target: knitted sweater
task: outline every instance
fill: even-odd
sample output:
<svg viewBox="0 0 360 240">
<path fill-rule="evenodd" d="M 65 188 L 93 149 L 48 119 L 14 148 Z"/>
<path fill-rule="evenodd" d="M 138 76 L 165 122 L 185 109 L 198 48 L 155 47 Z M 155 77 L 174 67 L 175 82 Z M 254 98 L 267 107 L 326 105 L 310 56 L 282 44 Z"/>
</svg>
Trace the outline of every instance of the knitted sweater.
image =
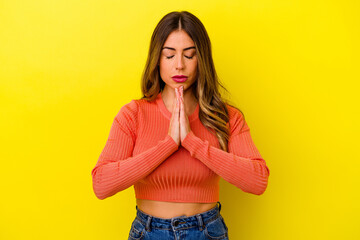
<svg viewBox="0 0 360 240">
<path fill-rule="evenodd" d="M 104 199 L 130 187 L 134 186 L 135 198 L 174 202 L 195 202 L 202 203 L 217 202 L 219 198 L 219 183 L 220 177 L 246 192 L 258 195 L 262 194 L 267 188 L 269 173 L 269 169 L 253 142 L 248 125 L 240 112 L 235 108 L 228 105 L 230 133 L 228 143 L 228 152 L 221 150 L 217 137 L 201 123 L 198 116 L 199 110 L 199 103 L 192 115 L 188 115 L 191 130 L 179 146 L 168 133 L 170 121 L 172 113 L 167 109 L 159 92 L 155 101 L 149 102 L 144 99 L 133 100 L 123 106 L 114 118 L 107 141 L 92 172 L 93 188 L 95 195 L 100 199 Z"/>
</svg>

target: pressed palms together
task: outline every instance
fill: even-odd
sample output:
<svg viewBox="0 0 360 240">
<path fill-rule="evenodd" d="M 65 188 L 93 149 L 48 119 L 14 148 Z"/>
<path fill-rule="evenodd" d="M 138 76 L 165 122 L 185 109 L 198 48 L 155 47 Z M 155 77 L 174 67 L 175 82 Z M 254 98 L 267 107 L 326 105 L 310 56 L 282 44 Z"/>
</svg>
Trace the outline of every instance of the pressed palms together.
<svg viewBox="0 0 360 240">
<path fill-rule="evenodd" d="M 170 122 L 168 134 L 171 136 L 178 145 L 184 140 L 187 135 L 191 130 L 190 125 L 188 118 L 188 117 L 185 112 L 185 109 L 183 95 L 183 86 L 178 87 L 180 88 L 175 88 L 175 92 L 176 100 L 174 105 Z"/>
</svg>

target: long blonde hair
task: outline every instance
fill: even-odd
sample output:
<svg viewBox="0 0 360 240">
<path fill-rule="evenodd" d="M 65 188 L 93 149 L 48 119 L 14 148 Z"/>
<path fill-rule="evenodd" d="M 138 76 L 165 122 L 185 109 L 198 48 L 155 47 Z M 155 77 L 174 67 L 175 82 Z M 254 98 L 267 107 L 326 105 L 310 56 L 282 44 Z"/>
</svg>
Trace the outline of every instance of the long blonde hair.
<svg viewBox="0 0 360 240">
<path fill-rule="evenodd" d="M 152 102 L 160 92 L 164 89 L 165 85 L 164 81 L 160 77 L 159 61 L 162 48 L 169 34 L 176 30 L 184 30 L 192 39 L 195 45 L 198 62 L 198 66 L 197 79 L 192 87 L 193 93 L 199 104 L 199 118 L 203 125 L 208 129 L 217 137 L 222 150 L 228 151 L 229 129 L 227 124 L 229 121 L 229 113 L 226 104 L 236 108 L 244 115 L 241 110 L 226 102 L 221 96 L 219 90 L 219 86 L 228 92 L 226 88 L 221 84 L 216 73 L 213 61 L 211 47 L 211 43 L 205 28 L 199 19 L 192 14 L 186 11 L 174 11 L 165 15 L 158 23 L 152 35 L 146 64 L 142 75 L 141 88 L 143 96 L 141 99 L 145 99 Z"/>
</svg>

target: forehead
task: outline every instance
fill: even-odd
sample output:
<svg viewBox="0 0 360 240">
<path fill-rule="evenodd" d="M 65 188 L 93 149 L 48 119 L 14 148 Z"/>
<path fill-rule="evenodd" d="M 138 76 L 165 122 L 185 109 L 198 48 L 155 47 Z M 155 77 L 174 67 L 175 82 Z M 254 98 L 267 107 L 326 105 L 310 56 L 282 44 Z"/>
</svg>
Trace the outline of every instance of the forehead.
<svg viewBox="0 0 360 240">
<path fill-rule="evenodd" d="M 193 41 L 189 35 L 183 30 L 179 31 L 180 30 L 176 30 L 169 34 L 169 35 L 164 44 L 162 49 L 186 51 L 187 50 L 195 49 L 195 46 Z"/>
</svg>

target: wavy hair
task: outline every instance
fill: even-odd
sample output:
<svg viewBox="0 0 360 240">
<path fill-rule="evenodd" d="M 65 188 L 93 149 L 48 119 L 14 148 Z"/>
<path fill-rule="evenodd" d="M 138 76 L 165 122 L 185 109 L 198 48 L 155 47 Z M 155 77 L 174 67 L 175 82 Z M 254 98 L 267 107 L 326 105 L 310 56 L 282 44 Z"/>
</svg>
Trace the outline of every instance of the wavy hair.
<svg viewBox="0 0 360 240">
<path fill-rule="evenodd" d="M 191 87 L 194 95 L 199 103 L 199 118 L 203 125 L 213 134 L 217 137 L 222 150 L 228 151 L 229 129 L 229 113 L 226 104 L 238 109 L 244 117 L 244 113 L 240 110 L 223 99 L 219 91 L 220 86 L 227 92 L 227 90 L 220 82 L 215 70 L 212 56 L 211 43 L 206 30 L 204 26 L 198 18 L 187 11 L 174 11 L 165 15 L 158 23 L 152 35 L 146 64 L 142 75 L 141 88 L 143 96 L 141 99 L 149 101 L 153 101 L 160 92 L 164 89 L 165 85 L 164 81 L 160 78 L 160 70 L 158 66 L 162 48 L 169 34 L 176 30 L 184 30 L 191 38 L 195 45 L 197 58 L 198 62 L 197 79 Z"/>
</svg>

